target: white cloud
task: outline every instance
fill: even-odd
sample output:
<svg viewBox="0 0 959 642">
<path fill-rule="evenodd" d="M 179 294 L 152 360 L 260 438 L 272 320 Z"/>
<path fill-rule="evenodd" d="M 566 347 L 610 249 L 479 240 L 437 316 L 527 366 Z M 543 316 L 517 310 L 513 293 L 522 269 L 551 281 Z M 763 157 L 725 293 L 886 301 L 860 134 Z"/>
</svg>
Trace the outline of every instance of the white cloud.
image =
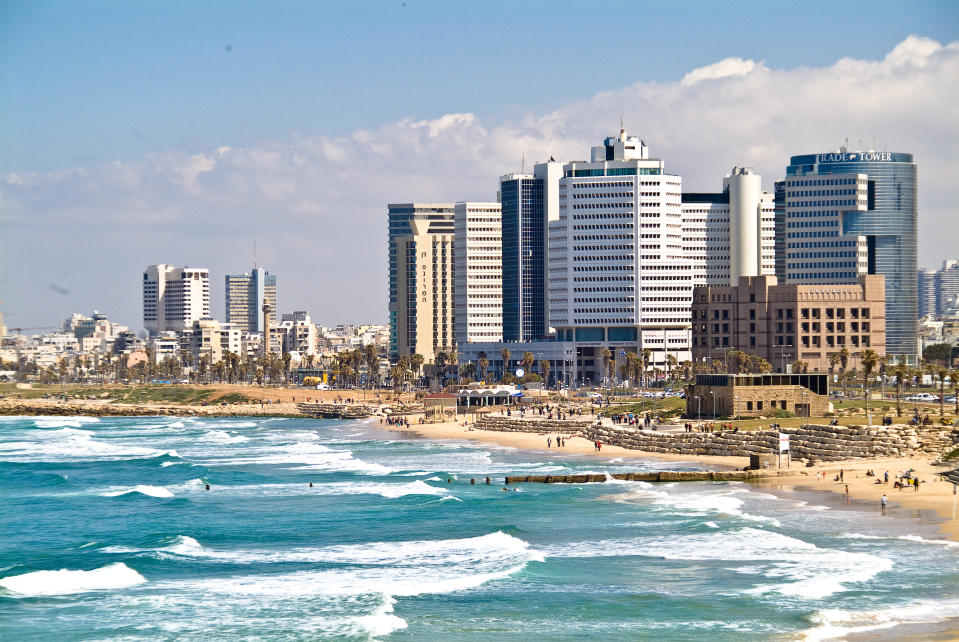
<svg viewBox="0 0 959 642">
<path fill-rule="evenodd" d="M 303 134 L 243 147 L 217 147 L 195 155 L 169 151 L 123 162 L 44 173 L 16 173 L 0 180 L 6 306 L 17 310 L 20 325 L 44 325 L 73 310 L 100 308 L 133 325 L 139 326 L 138 273 L 151 262 L 205 265 L 213 270 L 214 314 L 222 316 L 222 274 L 248 269 L 252 260 L 252 240 L 257 239 L 259 262 L 278 274 L 280 306 L 311 309 L 315 317 L 326 322 L 386 318 L 386 203 L 416 200 L 483 200 L 495 198 L 498 176 L 547 157 L 566 160 L 586 158 L 588 148 L 618 129 L 620 116 L 691 190 L 719 190 L 722 176 L 736 163 L 758 168 L 768 189 L 782 175 L 790 155 L 836 149 L 847 136 L 851 146 L 913 152 L 920 167 L 920 255 L 925 265 L 956 254 L 957 238 L 953 224 L 959 168 L 959 129 L 954 112 L 959 99 L 959 42 L 946 45 L 912 35 L 879 60 L 843 59 L 823 68 L 769 69 L 761 63 L 731 58 L 694 70 L 677 82 L 641 82 L 542 113 L 505 120 L 483 120 L 471 114 L 448 114 L 432 120 L 408 118 L 339 137 Z M 52 281 L 76 293 L 68 300 L 46 294 Z"/>
</svg>

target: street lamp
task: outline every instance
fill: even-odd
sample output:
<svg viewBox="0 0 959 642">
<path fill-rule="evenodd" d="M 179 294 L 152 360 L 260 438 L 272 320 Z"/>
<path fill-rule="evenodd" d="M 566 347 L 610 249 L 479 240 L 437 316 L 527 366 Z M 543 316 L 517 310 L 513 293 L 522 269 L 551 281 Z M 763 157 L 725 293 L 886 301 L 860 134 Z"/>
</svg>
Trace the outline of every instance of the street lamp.
<svg viewBox="0 0 959 642">
<path fill-rule="evenodd" d="M 808 422 L 809 414 L 809 410 L 807 405 L 806 404 L 806 400 L 807 394 L 804 390 L 801 394 L 802 394 L 803 404 L 803 413 L 807 419 L 807 424 Z"/>
<path fill-rule="evenodd" d="M 700 395 L 696 395 L 697 403 L 697 418 L 700 422 L 701 420 L 701 406 L 702 396 Z"/>
<path fill-rule="evenodd" d="M 785 358 L 785 348 L 789 348 L 794 347 L 790 344 L 781 344 L 783 345 L 774 346 L 774 349 L 779 349 L 781 354 L 781 373 L 785 373 L 785 366 L 784 362 Z"/>
<path fill-rule="evenodd" d="M 715 423 L 716 417 L 716 403 L 715 394 L 713 390 L 710 390 L 710 394 L 712 398 L 713 416 L 713 420 Z"/>
<path fill-rule="evenodd" d="M 734 399 L 736 406 L 736 411 L 737 429 L 739 426 L 740 421 L 741 423 L 741 418 L 739 408 L 739 397 L 735 395 Z"/>
</svg>

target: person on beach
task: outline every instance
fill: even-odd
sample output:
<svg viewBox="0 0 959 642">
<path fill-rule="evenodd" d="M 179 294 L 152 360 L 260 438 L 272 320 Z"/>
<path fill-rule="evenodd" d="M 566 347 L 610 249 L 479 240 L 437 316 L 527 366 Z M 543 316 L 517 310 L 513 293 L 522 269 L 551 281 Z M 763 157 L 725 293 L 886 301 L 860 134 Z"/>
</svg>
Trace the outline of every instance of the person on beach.
<svg viewBox="0 0 959 642">
<path fill-rule="evenodd" d="M 850 504 L 850 500 L 849 485 L 845 485 L 845 492 L 847 504 L 848 505 Z"/>
<path fill-rule="evenodd" d="M 551 448 L 552 444 L 552 442 L 551 438 L 548 437 L 547 440 L 547 444 L 548 448 Z"/>
<path fill-rule="evenodd" d="M 886 517 L 887 511 L 887 495 L 883 494 L 880 501 L 881 505 L 881 514 Z"/>
<path fill-rule="evenodd" d="M 844 472 L 842 468 L 839 473 L 839 479 L 842 484 L 844 481 Z"/>
<path fill-rule="evenodd" d="M 888 484 L 889 477 L 889 473 L 887 469 L 884 474 L 884 484 Z"/>
<path fill-rule="evenodd" d="M 918 492 L 920 484 L 920 482 L 918 476 L 913 481 L 915 492 Z"/>
</svg>

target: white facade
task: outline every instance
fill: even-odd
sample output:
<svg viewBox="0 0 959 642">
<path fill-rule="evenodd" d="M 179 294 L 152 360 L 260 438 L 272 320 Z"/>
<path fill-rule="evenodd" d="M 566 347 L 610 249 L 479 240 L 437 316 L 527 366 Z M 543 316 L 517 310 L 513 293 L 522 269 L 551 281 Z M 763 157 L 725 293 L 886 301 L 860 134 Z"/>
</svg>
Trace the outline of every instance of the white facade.
<svg viewBox="0 0 959 642">
<path fill-rule="evenodd" d="M 868 211 L 868 176 L 864 174 L 831 174 L 823 175 L 787 176 L 785 183 L 786 211 L 786 275 L 789 283 L 826 284 L 841 284 L 853 281 L 860 276 L 868 273 L 868 247 L 866 235 L 842 234 L 844 212 Z"/>
<path fill-rule="evenodd" d="M 143 273 L 143 327 L 153 336 L 169 330 L 179 330 L 192 325 L 194 321 L 210 316 L 209 270 L 205 268 L 178 268 L 168 265 L 150 265 Z"/>
<path fill-rule="evenodd" d="M 461 202 L 454 205 L 454 287 L 455 337 L 457 343 L 501 341 L 503 332 L 502 229 L 502 214 L 500 202 Z"/>
<path fill-rule="evenodd" d="M 684 246 L 681 177 L 665 174 L 663 160 L 649 158 L 645 143 L 621 131 L 618 138 L 607 138 L 604 146 L 592 148 L 592 161 L 567 163 L 559 183 L 559 217 L 549 225 L 548 254 L 548 304 L 550 324 L 555 327 L 561 340 L 573 341 L 579 346 L 634 351 L 652 349 L 652 364 L 662 364 L 669 353 L 681 360 L 690 359 L 689 342 L 693 271 Z M 593 369 L 602 371 L 593 355 Z"/>
<path fill-rule="evenodd" d="M 761 190 L 761 177 L 747 168 L 734 168 L 731 174 L 723 179 L 723 193 L 683 193 L 683 233 L 686 256 L 692 265 L 694 285 L 727 285 L 740 276 L 775 275 L 775 214 L 774 195 Z"/>
</svg>

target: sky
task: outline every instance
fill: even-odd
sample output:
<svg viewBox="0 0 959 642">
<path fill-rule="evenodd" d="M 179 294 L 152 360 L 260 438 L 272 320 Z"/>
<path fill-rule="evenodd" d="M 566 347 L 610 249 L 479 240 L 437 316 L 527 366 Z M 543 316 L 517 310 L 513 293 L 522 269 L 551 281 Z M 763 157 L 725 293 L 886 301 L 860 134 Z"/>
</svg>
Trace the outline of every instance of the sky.
<svg viewBox="0 0 959 642">
<path fill-rule="evenodd" d="M 690 191 L 716 191 L 733 165 L 754 166 L 768 189 L 782 176 L 790 155 L 834 150 L 848 139 L 850 147 L 915 153 L 919 167 L 920 265 L 930 267 L 959 255 L 957 215 L 959 161 L 959 3 L 955 2 L 562 2 L 325 2 L 0 0 L 0 308 L 9 327 L 52 327 L 73 312 L 100 310 L 118 322 L 141 329 L 141 271 L 154 262 L 210 268 L 212 314 L 223 319 L 223 275 L 249 271 L 256 242 L 258 264 L 277 274 L 279 310 L 307 309 L 320 324 L 386 322 L 386 203 L 414 201 L 495 200 L 498 176 L 546 158 L 581 160 L 623 121 Z"/>
</svg>

